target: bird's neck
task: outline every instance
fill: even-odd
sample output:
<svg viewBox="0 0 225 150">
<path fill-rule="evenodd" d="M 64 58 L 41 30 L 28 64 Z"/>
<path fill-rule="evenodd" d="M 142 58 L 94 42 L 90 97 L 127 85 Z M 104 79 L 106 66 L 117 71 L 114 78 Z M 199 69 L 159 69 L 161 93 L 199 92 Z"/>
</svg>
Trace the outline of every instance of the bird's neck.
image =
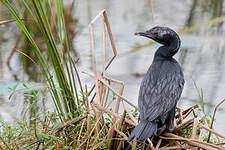
<svg viewBox="0 0 225 150">
<path fill-rule="evenodd" d="M 158 48 L 158 50 L 156 52 L 154 57 L 155 59 L 160 58 L 164 58 L 171 59 L 178 51 L 180 47 L 180 39 L 178 38 L 176 38 L 172 40 L 168 45 L 164 45 Z"/>
</svg>

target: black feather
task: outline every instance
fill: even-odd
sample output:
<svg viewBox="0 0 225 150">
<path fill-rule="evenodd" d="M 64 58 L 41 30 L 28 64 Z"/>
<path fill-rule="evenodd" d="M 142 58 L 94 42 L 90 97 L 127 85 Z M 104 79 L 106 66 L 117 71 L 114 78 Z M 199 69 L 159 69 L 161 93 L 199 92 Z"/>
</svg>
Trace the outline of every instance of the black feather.
<svg viewBox="0 0 225 150">
<path fill-rule="evenodd" d="M 170 130 L 173 126 L 173 122 L 175 114 L 175 109 L 182 92 L 184 84 L 184 78 L 181 67 L 176 60 L 172 57 L 178 50 L 180 46 L 180 40 L 178 35 L 172 30 L 168 28 L 162 27 L 156 27 L 144 33 L 138 34 L 140 35 L 148 37 L 164 45 L 159 48 L 155 54 L 153 62 L 147 72 L 141 84 L 139 92 L 138 102 L 138 106 L 140 122 L 135 128 L 131 134 L 128 141 L 130 141 L 134 138 L 144 141 L 148 138 L 152 136 L 153 134 L 157 135 L 161 134 L 165 130 Z M 155 34 L 156 31 L 159 34 Z M 154 32 L 154 34 L 151 33 Z"/>
<path fill-rule="evenodd" d="M 157 124 L 155 123 L 150 122 L 145 120 L 141 121 L 140 122 L 134 129 L 129 137 L 128 142 L 129 142 L 135 138 L 138 140 L 142 141 L 145 140 L 150 137 L 154 134 L 158 134 L 156 133 L 157 129 Z"/>
</svg>

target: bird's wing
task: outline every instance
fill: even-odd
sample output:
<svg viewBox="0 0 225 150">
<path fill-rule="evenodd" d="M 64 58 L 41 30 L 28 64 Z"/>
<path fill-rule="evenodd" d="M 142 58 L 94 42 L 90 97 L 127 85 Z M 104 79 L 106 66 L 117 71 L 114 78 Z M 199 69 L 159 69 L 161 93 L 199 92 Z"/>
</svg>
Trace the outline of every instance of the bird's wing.
<svg viewBox="0 0 225 150">
<path fill-rule="evenodd" d="M 151 83 L 150 78 L 145 84 L 145 86 L 143 82 L 142 84 L 139 95 L 139 103 L 140 119 L 146 119 L 150 121 L 152 121 L 156 119 L 160 116 L 168 112 L 173 108 L 175 107 L 181 95 L 183 89 L 184 83 L 183 75 L 179 73 L 173 72 L 175 73 L 168 74 L 158 80 L 156 84 Z"/>
</svg>

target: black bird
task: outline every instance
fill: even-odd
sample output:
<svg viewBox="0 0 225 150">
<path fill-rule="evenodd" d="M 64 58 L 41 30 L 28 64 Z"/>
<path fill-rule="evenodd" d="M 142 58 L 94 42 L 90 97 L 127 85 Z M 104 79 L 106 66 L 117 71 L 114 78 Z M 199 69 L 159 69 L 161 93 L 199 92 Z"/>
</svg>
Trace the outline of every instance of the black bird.
<svg viewBox="0 0 225 150">
<path fill-rule="evenodd" d="M 163 45 L 158 48 L 156 52 L 152 63 L 147 72 L 147 73 L 142 81 L 139 92 L 138 102 L 139 118 L 139 124 L 135 127 L 130 136 L 128 140 L 129 142 L 136 138 L 137 140 L 144 141 L 153 136 L 154 135 L 159 136 L 162 132 L 167 131 L 173 132 L 174 128 L 173 123 L 175 115 L 176 106 L 182 92 L 184 84 L 184 78 L 182 70 L 179 64 L 173 57 L 178 51 L 180 47 L 181 42 L 179 37 L 176 32 L 169 28 L 157 26 L 147 31 L 135 33 L 135 35 L 144 36 L 153 40 Z"/>
</svg>

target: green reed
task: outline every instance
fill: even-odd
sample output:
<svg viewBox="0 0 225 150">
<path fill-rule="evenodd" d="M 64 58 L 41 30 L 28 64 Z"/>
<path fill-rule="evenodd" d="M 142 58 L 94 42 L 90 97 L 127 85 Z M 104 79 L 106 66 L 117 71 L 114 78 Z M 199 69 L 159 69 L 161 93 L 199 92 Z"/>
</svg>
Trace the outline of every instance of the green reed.
<svg viewBox="0 0 225 150">
<path fill-rule="evenodd" d="M 9 1 L 5 0 L 0 0 L 2 3 L 10 12 L 23 32 L 29 40 L 33 47 L 33 49 L 38 58 L 40 62 L 43 74 L 49 86 L 48 87 L 57 111 L 59 115 L 61 121 L 65 121 L 77 117 L 79 114 L 79 101 L 78 94 L 76 86 L 75 81 L 72 64 L 72 59 L 70 55 L 69 48 L 68 39 L 66 29 L 64 16 L 63 11 L 63 0 L 56 0 L 57 16 L 57 22 L 54 28 L 58 28 L 58 34 L 56 35 L 54 34 L 51 26 L 50 25 L 49 18 L 52 16 L 47 13 L 47 10 L 51 9 L 54 1 L 50 2 L 43 1 L 39 0 L 21 0 L 22 4 L 23 4 L 25 9 L 30 13 L 32 18 L 28 20 L 24 20 L 20 13 L 13 7 Z M 48 53 L 50 57 L 51 66 L 53 66 L 54 72 L 50 72 L 50 65 L 48 64 L 46 59 L 32 36 L 31 31 L 29 31 L 25 25 L 25 21 L 31 21 L 37 24 L 45 42 L 47 49 Z M 60 44 L 55 41 L 59 38 Z"/>
</svg>

